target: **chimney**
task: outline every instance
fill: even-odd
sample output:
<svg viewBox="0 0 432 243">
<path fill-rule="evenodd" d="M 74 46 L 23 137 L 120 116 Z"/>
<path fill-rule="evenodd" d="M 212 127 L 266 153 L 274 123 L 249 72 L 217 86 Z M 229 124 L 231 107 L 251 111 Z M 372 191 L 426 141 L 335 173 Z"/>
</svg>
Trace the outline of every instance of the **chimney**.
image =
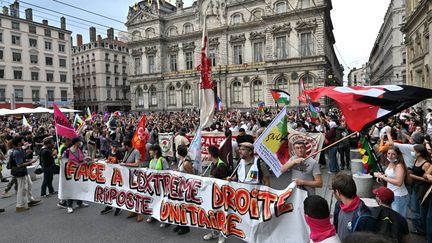
<svg viewBox="0 0 432 243">
<path fill-rule="evenodd" d="M 112 27 L 108 29 L 107 32 L 107 38 L 110 40 L 114 40 L 114 30 Z"/>
<path fill-rule="evenodd" d="M 96 42 L 96 28 L 92 26 L 92 27 L 89 28 L 90 43 L 91 42 Z"/>
<path fill-rule="evenodd" d="M 62 30 L 66 30 L 66 20 L 64 16 L 63 15 L 60 19 L 61 28 Z"/>
<path fill-rule="evenodd" d="M 4 6 L 3 7 L 3 15 L 8 16 L 9 15 L 9 11 L 8 7 Z"/>
<path fill-rule="evenodd" d="M 81 34 L 77 34 L 77 38 L 76 36 L 77 40 L 77 46 L 79 47 L 83 45 L 83 38 Z"/>
<path fill-rule="evenodd" d="M 42 19 L 42 24 L 46 26 L 48 26 L 48 20 L 44 19 L 43 21 Z"/>
<path fill-rule="evenodd" d="M 26 20 L 30 21 L 33 21 L 33 17 L 32 10 L 31 8 L 28 8 L 25 10 Z"/>
<path fill-rule="evenodd" d="M 73 37 L 71 35 L 70 40 L 70 42 L 73 47 Z"/>
<path fill-rule="evenodd" d="M 19 18 L 20 14 L 19 16 L 19 3 L 20 2 L 16 1 L 14 3 L 10 5 L 10 9 L 11 17 L 14 17 Z"/>
<path fill-rule="evenodd" d="M 98 35 L 97 37 L 98 47 L 101 47 L 102 42 L 102 38 L 101 35 Z"/>
</svg>

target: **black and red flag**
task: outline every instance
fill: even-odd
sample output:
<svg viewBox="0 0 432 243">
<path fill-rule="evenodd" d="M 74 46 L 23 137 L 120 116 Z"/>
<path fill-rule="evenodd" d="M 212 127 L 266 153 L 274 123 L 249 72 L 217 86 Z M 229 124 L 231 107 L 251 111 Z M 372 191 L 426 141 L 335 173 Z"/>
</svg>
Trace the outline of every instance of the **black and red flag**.
<svg viewBox="0 0 432 243">
<path fill-rule="evenodd" d="M 323 87 L 303 91 L 309 96 L 312 101 L 318 101 L 319 98 L 326 96 L 336 101 L 346 120 L 348 127 L 354 131 L 360 131 L 365 128 L 385 119 L 428 98 L 432 98 L 432 90 L 423 88 L 404 85 L 383 85 L 381 86 L 366 86 L 334 87 L 336 86 Z"/>
</svg>

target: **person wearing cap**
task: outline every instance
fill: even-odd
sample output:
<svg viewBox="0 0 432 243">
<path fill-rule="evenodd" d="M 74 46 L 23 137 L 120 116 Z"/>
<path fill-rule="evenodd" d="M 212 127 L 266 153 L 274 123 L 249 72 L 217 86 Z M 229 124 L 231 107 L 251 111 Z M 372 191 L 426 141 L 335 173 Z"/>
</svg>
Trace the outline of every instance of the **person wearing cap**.
<svg viewBox="0 0 432 243">
<path fill-rule="evenodd" d="M 244 128 L 240 128 L 239 131 L 239 133 L 236 139 L 237 143 L 239 144 L 247 142 L 253 144 L 254 142 L 254 137 L 248 134 L 247 135 Z"/>
<path fill-rule="evenodd" d="M 315 188 L 322 188 L 323 184 L 320 167 L 317 161 L 311 157 L 306 159 L 306 145 L 304 141 L 296 141 L 293 146 L 294 147 L 295 155 L 290 158 L 287 163 L 284 164 L 281 169 L 281 172 L 284 173 L 290 170 L 292 179 L 296 182 L 297 186 L 307 191 L 309 195 L 316 195 Z"/>
<path fill-rule="evenodd" d="M 393 191 L 386 187 L 382 186 L 372 191 L 375 196 L 379 206 L 371 209 L 372 214 L 378 221 L 378 230 L 376 233 L 390 237 L 396 242 L 401 243 L 406 243 L 410 242 L 409 231 L 408 223 L 404 217 L 400 214 L 392 209 L 390 206 L 394 200 L 394 195 Z"/>
<path fill-rule="evenodd" d="M 329 207 L 327 201 L 323 198 L 317 195 L 311 195 L 304 200 L 304 214 L 305 220 L 308 225 L 310 229 L 310 243 L 339 243 L 341 242 L 337 234 L 334 225 L 330 221 L 330 212 Z"/>
<path fill-rule="evenodd" d="M 239 150 L 240 158 L 239 164 L 234 176 L 232 178 L 230 177 L 227 179 L 230 180 L 237 181 L 242 183 L 256 185 L 263 185 L 270 186 L 270 180 L 269 176 L 270 174 L 268 169 L 265 164 L 259 156 L 254 156 L 254 148 L 253 143 L 245 142 L 240 144 Z"/>
<path fill-rule="evenodd" d="M 81 142 L 80 138 L 76 137 L 72 139 L 71 146 L 70 148 L 66 149 L 62 156 L 63 160 L 68 162 L 71 163 L 79 164 L 84 163 L 84 155 L 81 149 L 80 150 Z M 68 199 L 66 202 L 67 213 L 70 214 L 74 212 L 73 205 L 73 203 L 75 200 L 79 208 L 89 207 L 89 204 L 82 202 L 84 201 L 78 200 Z"/>
</svg>

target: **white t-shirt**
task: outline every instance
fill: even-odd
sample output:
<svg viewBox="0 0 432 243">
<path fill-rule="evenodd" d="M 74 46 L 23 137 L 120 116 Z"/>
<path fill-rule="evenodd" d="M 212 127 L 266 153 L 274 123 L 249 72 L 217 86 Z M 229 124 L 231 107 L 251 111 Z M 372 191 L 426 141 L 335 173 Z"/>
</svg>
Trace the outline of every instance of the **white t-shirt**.
<svg viewBox="0 0 432 243">
<path fill-rule="evenodd" d="M 400 149 L 401 152 L 406 165 L 408 168 L 412 168 L 414 164 L 415 160 L 415 153 L 411 153 L 414 152 L 414 145 L 412 144 L 408 144 L 394 143 L 394 146 Z"/>
</svg>

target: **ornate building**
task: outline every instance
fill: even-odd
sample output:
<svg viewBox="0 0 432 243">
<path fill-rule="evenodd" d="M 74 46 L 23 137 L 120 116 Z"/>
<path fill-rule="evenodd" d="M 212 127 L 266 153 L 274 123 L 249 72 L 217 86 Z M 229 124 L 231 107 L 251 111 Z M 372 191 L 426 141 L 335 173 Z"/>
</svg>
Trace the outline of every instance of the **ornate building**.
<svg viewBox="0 0 432 243">
<path fill-rule="evenodd" d="M 107 30 L 107 38 L 102 39 L 99 34 L 96 41 L 96 28 L 91 26 L 89 30 L 90 38 L 90 42 L 83 45 L 82 37 L 79 33 L 77 36 L 77 45 L 72 48 L 72 70 L 73 76 L 75 108 L 82 109 L 89 107 L 91 111 L 101 112 L 106 111 L 112 112 L 117 110 L 130 111 L 130 92 L 129 83 L 127 79 L 129 58 L 129 52 L 126 44 L 114 37 L 114 30 L 111 28 Z"/>
<path fill-rule="evenodd" d="M 276 88 L 285 90 L 292 95 L 291 105 L 296 106 L 299 93 L 299 80 L 304 79 L 306 88 L 342 84 L 342 68 L 338 61 L 333 48 L 335 42 L 330 14 L 332 7 L 331 0 L 298 0 L 294 1 L 278 0 L 254 1 L 197 0 L 192 7 L 184 8 L 182 0 L 176 0 L 176 7 L 166 2 L 158 9 L 156 5 L 150 5 L 144 0 L 129 8 L 127 25 L 129 36 L 128 45 L 132 56 L 129 77 L 131 88 L 132 110 L 138 111 L 159 110 L 176 110 L 199 107 L 198 92 L 200 77 L 196 67 L 200 64 L 199 54 L 201 46 L 202 24 L 205 14 L 207 20 L 209 43 L 208 54 L 212 63 L 212 75 L 216 85 L 215 90 L 222 101 L 224 107 L 230 109 L 246 109 L 257 107 L 258 103 L 264 101 L 267 106 L 274 105 L 269 89 Z"/>
<path fill-rule="evenodd" d="M 427 88 L 432 88 L 432 82 L 430 72 L 432 61 L 432 56 L 430 52 L 430 49 L 432 45 L 432 40 L 429 35 L 432 31 L 432 1 L 428 0 L 407 0 L 405 20 L 402 30 L 405 35 L 405 43 L 407 47 L 407 84 Z"/>
</svg>

